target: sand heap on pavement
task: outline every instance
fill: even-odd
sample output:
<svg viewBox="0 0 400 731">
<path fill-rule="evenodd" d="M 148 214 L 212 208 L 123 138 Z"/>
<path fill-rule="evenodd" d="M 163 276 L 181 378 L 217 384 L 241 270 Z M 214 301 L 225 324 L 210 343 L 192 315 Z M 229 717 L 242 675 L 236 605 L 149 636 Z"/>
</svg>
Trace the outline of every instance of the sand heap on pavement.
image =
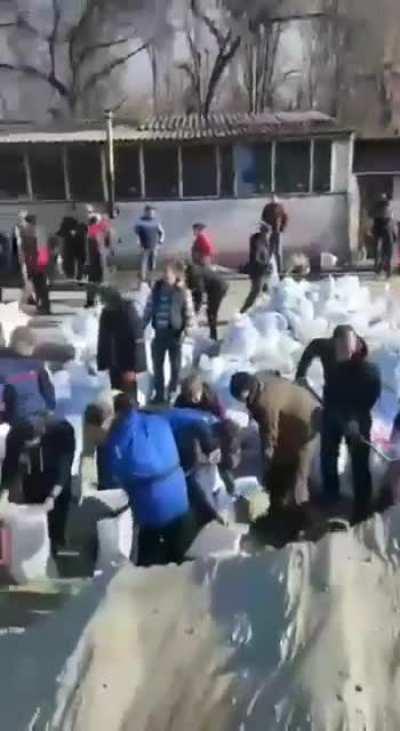
<svg viewBox="0 0 400 731">
<path fill-rule="evenodd" d="M 282 551 L 267 551 L 255 556 L 241 556 L 173 567 L 142 570 L 127 566 L 111 581 L 105 598 L 100 604 L 59 676 L 57 693 L 40 701 L 36 728 L 69 731 L 157 731 L 239 731 L 335 731 L 342 730 L 397 731 L 400 727 L 400 570 L 400 508 L 396 508 L 383 517 L 376 517 L 365 525 L 346 534 L 331 534 L 317 545 L 302 543 L 288 546 Z M 34 661 L 44 674 L 52 649 L 45 646 Z M 60 629 L 67 619 L 59 614 Z M 54 709 L 40 714 L 40 706 Z"/>
</svg>

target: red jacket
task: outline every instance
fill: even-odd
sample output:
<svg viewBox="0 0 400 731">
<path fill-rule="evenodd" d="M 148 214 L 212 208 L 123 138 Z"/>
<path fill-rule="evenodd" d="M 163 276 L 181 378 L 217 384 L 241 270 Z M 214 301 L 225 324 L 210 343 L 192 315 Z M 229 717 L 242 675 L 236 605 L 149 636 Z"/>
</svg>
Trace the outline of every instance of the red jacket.
<svg viewBox="0 0 400 731">
<path fill-rule="evenodd" d="M 192 257 L 194 261 L 203 260 L 209 258 L 213 258 L 216 253 L 215 247 L 206 232 L 200 232 L 197 236 L 194 242 L 192 250 Z"/>
</svg>

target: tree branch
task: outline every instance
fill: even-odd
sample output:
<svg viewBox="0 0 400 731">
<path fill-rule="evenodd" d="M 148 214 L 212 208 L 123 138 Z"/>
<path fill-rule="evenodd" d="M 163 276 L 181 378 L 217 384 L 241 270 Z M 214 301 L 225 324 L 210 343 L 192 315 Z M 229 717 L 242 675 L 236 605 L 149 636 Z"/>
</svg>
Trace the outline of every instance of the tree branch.
<svg viewBox="0 0 400 731">
<path fill-rule="evenodd" d="M 14 65 L 6 63 L 0 63 L 0 71 L 9 71 L 19 73 L 36 78 L 49 84 L 53 88 L 64 98 L 69 98 L 69 90 L 64 84 L 50 74 L 45 73 L 30 65 Z"/>
<path fill-rule="evenodd" d="M 82 65 L 90 56 L 95 54 L 99 50 L 112 48 L 116 46 L 122 45 L 132 41 L 133 36 L 123 38 L 114 40 L 100 42 L 83 48 L 81 52 L 77 55 L 76 62 L 77 66 Z"/>
<path fill-rule="evenodd" d="M 133 51 L 121 57 L 116 58 L 107 64 L 101 69 L 90 75 L 86 80 L 82 88 L 81 93 L 84 94 L 92 86 L 102 79 L 110 75 L 114 69 L 124 64 L 136 55 L 146 50 L 148 46 L 148 41 Z"/>
<path fill-rule="evenodd" d="M 58 31 L 61 18 L 61 11 L 58 0 L 52 0 L 53 20 L 53 28 L 48 40 L 48 44 L 50 60 L 50 72 L 52 77 L 56 79 L 56 46 L 58 39 Z"/>
<path fill-rule="evenodd" d="M 217 57 L 216 61 L 209 80 L 206 97 L 204 104 L 204 115 L 208 117 L 217 87 L 226 68 L 235 55 L 241 44 L 241 37 L 237 36 L 230 46 L 229 50 L 221 51 Z"/>
</svg>

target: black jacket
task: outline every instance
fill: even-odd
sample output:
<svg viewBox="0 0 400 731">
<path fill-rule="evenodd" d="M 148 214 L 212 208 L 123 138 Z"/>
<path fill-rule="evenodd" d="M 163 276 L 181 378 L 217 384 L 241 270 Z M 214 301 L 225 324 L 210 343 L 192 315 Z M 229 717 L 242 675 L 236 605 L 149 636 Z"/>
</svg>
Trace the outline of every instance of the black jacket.
<svg viewBox="0 0 400 731">
<path fill-rule="evenodd" d="M 75 449 L 75 438 L 73 426 L 66 421 L 60 421 L 48 425 L 39 445 L 30 449 L 30 465 L 21 472 L 20 458 L 23 447 L 21 436 L 21 427 L 16 427 L 9 432 L 6 442 L 6 453 L 2 468 L 2 485 L 7 488 L 17 479 L 21 479 L 24 500 L 30 503 L 43 502 L 55 486 L 67 487 L 70 483 L 72 466 Z"/>
<path fill-rule="evenodd" d="M 308 370 L 314 360 L 319 359 L 322 365 L 324 374 L 325 385 L 327 385 L 336 363 L 334 342 L 332 338 L 319 338 L 311 341 L 304 351 L 297 368 L 296 379 L 305 378 Z M 366 343 L 362 338 L 358 337 L 358 350 L 357 357 L 362 360 L 366 359 L 368 355 L 368 347 Z"/>
<path fill-rule="evenodd" d="M 196 311 L 199 311 L 205 293 L 209 306 L 219 306 L 226 295 L 230 286 L 223 277 L 216 271 L 210 267 L 190 264 L 187 268 L 186 273 L 186 283 L 188 288 L 192 293 Z"/>
<path fill-rule="evenodd" d="M 99 328 L 97 362 L 99 370 L 116 370 L 122 372 L 132 371 L 136 373 L 141 373 L 147 370 L 143 322 L 137 312 L 133 303 L 125 301 L 118 307 L 105 306 L 101 314 Z"/>
<path fill-rule="evenodd" d="M 251 276 L 261 276 L 271 272 L 271 258 L 270 247 L 265 235 L 260 232 L 256 232 L 250 237 L 249 248 L 249 260 L 248 271 Z"/>
<path fill-rule="evenodd" d="M 370 413 L 380 396 L 381 392 L 381 379 L 379 370 L 374 364 L 359 358 L 354 358 L 350 361 L 338 363 L 332 368 L 324 393 L 324 405 L 326 413 L 334 416 L 344 424 L 354 420 L 360 422 L 370 419 Z"/>
<path fill-rule="evenodd" d="M 67 249 L 76 252 L 80 252 L 85 253 L 87 229 L 87 226 L 73 217 L 66 216 L 63 220 L 57 235 L 62 238 Z"/>
</svg>

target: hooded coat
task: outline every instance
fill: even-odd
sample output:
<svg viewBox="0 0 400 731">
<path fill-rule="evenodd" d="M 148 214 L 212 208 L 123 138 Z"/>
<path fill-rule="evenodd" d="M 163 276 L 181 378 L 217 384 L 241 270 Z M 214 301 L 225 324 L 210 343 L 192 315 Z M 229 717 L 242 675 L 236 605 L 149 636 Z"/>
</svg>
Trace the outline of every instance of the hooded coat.
<svg viewBox="0 0 400 731">
<path fill-rule="evenodd" d="M 177 448 L 171 427 L 165 419 L 156 415 L 133 410 L 122 415 L 115 423 L 103 450 L 104 459 L 103 463 L 107 484 L 118 483 L 127 493 L 136 519 L 140 527 L 158 530 L 163 529 L 189 512 L 189 502 L 185 476 L 181 467 Z"/>
</svg>

